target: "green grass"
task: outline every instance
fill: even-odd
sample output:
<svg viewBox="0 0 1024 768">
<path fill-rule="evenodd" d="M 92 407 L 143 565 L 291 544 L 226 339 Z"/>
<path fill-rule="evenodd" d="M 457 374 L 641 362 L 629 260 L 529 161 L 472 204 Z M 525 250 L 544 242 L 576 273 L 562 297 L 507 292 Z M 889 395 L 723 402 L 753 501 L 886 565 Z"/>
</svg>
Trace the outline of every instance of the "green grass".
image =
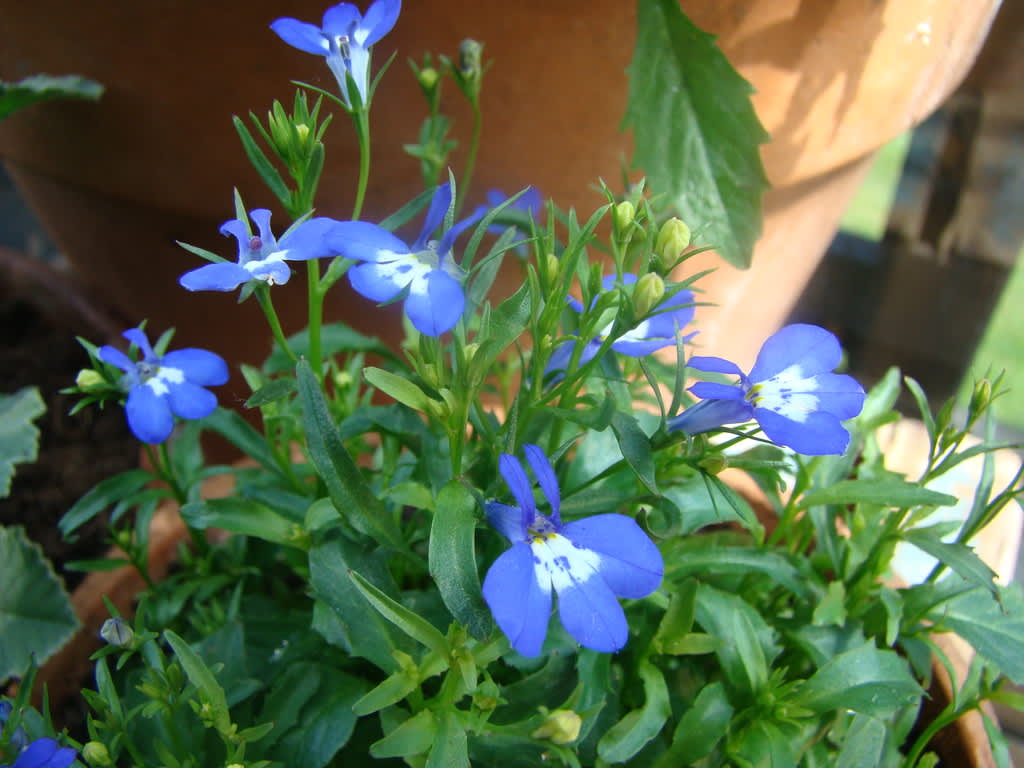
<svg viewBox="0 0 1024 768">
<path fill-rule="evenodd" d="M 1024 249 L 1022 252 L 991 318 L 958 394 L 965 406 L 976 378 L 1006 370 L 1004 385 L 1010 391 L 995 402 L 994 411 L 999 422 L 1024 432 L 1024 309 Z M 880 149 L 861 187 L 841 221 L 841 229 L 877 242 L 883 236 L 887 219 L 910 140 L 910 133 L 895 138 Z"/>
</svg>

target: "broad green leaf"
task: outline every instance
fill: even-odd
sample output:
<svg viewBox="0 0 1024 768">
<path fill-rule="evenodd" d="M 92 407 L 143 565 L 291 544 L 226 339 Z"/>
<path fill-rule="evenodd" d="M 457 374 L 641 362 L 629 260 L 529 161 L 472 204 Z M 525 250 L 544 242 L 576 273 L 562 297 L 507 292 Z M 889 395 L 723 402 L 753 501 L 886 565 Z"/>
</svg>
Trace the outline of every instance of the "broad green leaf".
<svg viewBox="0 0 1024 768">
<path fill-rule="evenodd" d="M 445 636 L 427 620 L 394 600 L 354 570 L 350 570 L 348 575 L 362 594 L 380 614 L 410 637 L 419 642 L 438 655 L 447 664 L 451 654 L 451 649 Z"/>
<path fill-rule="evenodd" d="M 0 395 L 0 498 L 6 497 L 10 492 L 10 486 L 16 464 L 36 461 L 40 431 L 32 422 L 45 412 L 46 408 L 38 389 L 33 387 L 26 387 L 11 395 Z"/>
<path fill-rule="evenodd" d="M 669 604 L 652 641 L 652 647 L 659 653 L 665 652 L 664 648 L 676 638 L 690 634 L 695 616 L 696 602 L 697 581 L 693 579 L 687 579 L 677 586 L 671 588 Z"/>
<path fill-rule="evenodd" d="M 636 48 L 629 70 L 629 98 L 622 128 L 632 127 L 635 138 L 634 167 L 643 168 L 653 190 L 672 201 L 680 216 L 691 226 L 700 242 L 714 247 L 732 266 L 748 267 L 754 244 L 761 232 L 761 195 L 768 185 L 757 146 L 769 139 L 753 109 L 750 98 L 752 87 L 738 74 L 718 48 L 712 35 L 702 32 L 683 15 L 677 0 L 640 0 L 638 8 L 638 32 Z"/>
<path fill-rule="evenodd" d="M 824 597 L 815 607 L 812 618 L 812 623 L 819 626 L 828 625 L 836 625 L 841 627 L 845 625 L 847 616 L 846 609 L 846 594 L 845 587 L 842 581 L 834 581 L 829 583 Z"/>
<path fill-rule="evenodd" d="M 169 629 L 164 631 L 164 638 L 171 646 L 178 661 L 184 670 L 189 680 L 197 689 L 201 702 L 209 711 L 207 716 L 211 725 L 223 736 L 232 736 L 232 725 L 224 690 L 218 682 L 215 676 L 196 651 L 191 648 L 181 637 Z"/>
<path fill-rule="evenodd" d="M 431 399 L 414 383 L 403 377 L 375 367 L 368 367 L 363 372 L 363 376 L 372 386 L 388 395 L 398 402 L 416 411 L 425 412 Z"/>
<path fill-rule="evenodd" d="M 719 681 L 703 687 L 690 707 L 680 718 L 674 733 L 671 746 L 659 759 L 654 768 L 678 768 L 679 766 L 690 765 L 709 754 L 726 734 L 734 711 L 727 697 L 723 684 Z"/>
<path fill-rule="evenodd" d="M 105 89 L 97 82 L 78 75 L 53 76 L 38 74 L 23 79 L 17 82 L 8 82 L 0 81 L 0 119 L 4 119 L 16 111 L 29 105 L 44 101 L 58 99 L 77 99 L 97 101 Z"/>
<path fill-rule="evenodd" d="M 455 712 L 449 710 L 441 713 L 437 716 L 437 731 L 436 740 L 424 768 L 470 768 L 466 729 Z"/>
<path fill-rule="evenodd" d="M 996 575 L 986 563 L 967 545 L 954 542 L 943 542 L 938 533 L 930 528 L 907 531 L 902 535 L 905 540 L 943 563 L 963 578 L 974 585 L 981 586 L 996 594 L 998 587 L 995 581 Z"/>
<path fill-rule="evenodd" d="M 433 713 L 426 708 L 401 723 L 398 727 L 370 746 L 370 755 L 376 759 L 397 758 L 423 754 L 427 752 L 435 741 L 437 728 Z"/>
<path fill-rule="evenodd" d="M 623 763 L 631 759 L 652 739 L 658 735 L 671 713 L 668 691 L 662 672 L 647 660 L 642 660 L 638 666 L 637 672 L 643 684 L 645 700 L 642 708 L 628 713 L 607 731 L 598 742 L 598 754 L 605 761 L 612 764 Z"/>
<path fill-rule="evenodd" d="M 697 595 L 696 620 L 708 634 L 718 639 L 720 644 L 716 652 L 727 680 L 735 688 L 754 694 L 768 677 L 768 667 L 779 651 L 773 631 L 760 614 L 748 603 L 737 595 L 718 590 L 706 584 L 700 584 Z"/>
<path fill-rule="evenodd" d="M 474 534 L 476 526 L 475 501 L 460 481 L 452 480 L 439 492 L 431 525 L 428 558 L 429 569 L 443 601 L 455 620 L 466 627 L 472 636 L 481 640 L 487 637 L 493 629 L 491 614 L 483 600 L 475 554 Z"/>
<path fill-rule="evenodd" d="M 313 465 L 326 486 L 334 507 L 347 516 L 350 523 L 360 531 L 373 537 L 378 543 L 396 550 L 404 550 L 406 547 L 391 517 L 373 493 L 343 443 L 331 416 L 319 383 L 307 361 L 302 359 L 296 368 L 306 439 Z"/>
<path fill-rule="evenodd" d="M 811 492 L 800 499 L 802 507 L 829 504 L 849 504 L 864 503 L 903 508 L 918 506 L 951 506 L 957 503 L 956 497 L 925 488 L 915 483 L 890 477 L 843 480 Z"/>
<path fill-rule="evenodd" d="M 876 768 L 880 763 L 884 751 L 887 729 L 884 722 L 864 714 L 856 714 L 846 734 L 842 747 L 837 757 L 835 768 Z"/>
<path fill-rule="evenodd" d="M 735 760 L 737 765 L 748 766 L 759 768 L 791 768 L 797 765 L 797 747 L 802 740 L 799 727 L 791 723 L 764 718 L 755 720 L 745 727 L 735 736 L 730 738 L 729 753 Z"/>
<path fill-rule="evenodd" d="M 865 433 L 874 431 L 877 427 L 893 419 L 894 413 L 893 408 L 898 398 L 901 388 L 901 375 L 898 368 L 892 367 L 886 373 L 879 382 L 868 391 L 864 404 L 854 423 L 859 430 Z"/>
<path fill-rule="evenodd" d="M 806 579 L 789 559 L 777 552 L 753 547 L 716 547 L 688 552 L 686 556 L 670 563 L 665 577 L 674 581 L 683 576 L 698 576 L 703 573 L 744 574 L 759 573 L 764 575 L 798 595 L 804 596 L 808 594 Z"/>
<path fill-rule="evenodd" d="M 614 433 L 623 456 L 646 488 L 653 494 L 658 494 L 655 476 L 653 456 L 649 439 L 640 426 L 635 417 L 620 411 L 615 411 L 611 419 L 611 427 Z"/>
<path fill-rule="evenodd" d="M 489 374 L 491 365 L 504 349 L 523 333 L 530 316 L 531 306 L 531 297 L 528 281 L 524 283 L 518 291 L 500 304 L 491 314 L 489 333 L 483 341 L 472 362 L 474 373 Z"/>
<path fill-rule="evenodd" d="M 21 527 L 0 527 L 0 639 L 0 681 L 23 673 L 32 659 L 41 664 L 60 648 L 74 633 L 78 627 L 78 622 L 66 591 L 38 545 L 30 541 Z"/>
<path fill-rule="evenodd" d="M 700 475 L 665 489 L 664 494 L 682 511 L 683 525 L 681 533 L 687 534 L 709 525 L 732 522 L 740 523 L 750 530 L 759 541 L 763 536 L 763 529 L 750 505 L 737 494 L 731 493 L 727 485 L 719 481 L 713 476 Z"/>
<path fill-rule="evenodd" d="M 820 714 L 842 709 L 874 716 L 886 717 L 905 705 L 914 702 L 923 692 L 910 671 L 907 662 L 893 651 L 880 650 L 870 642 L 845 652 L 828 661 L 799 689 L 795 697 L 795 703 Z"/>
<path fill-rule="evenodd" d="M 195 529 L 219 528 L 238 534 L 252 536 L 276 543 L 302 547 L 301 529 L 293 522 L 272 509 L 252 500 L 236 496 L 205 500 L 187 504 L 179 510 L 186 524 Z"/>
</svg>

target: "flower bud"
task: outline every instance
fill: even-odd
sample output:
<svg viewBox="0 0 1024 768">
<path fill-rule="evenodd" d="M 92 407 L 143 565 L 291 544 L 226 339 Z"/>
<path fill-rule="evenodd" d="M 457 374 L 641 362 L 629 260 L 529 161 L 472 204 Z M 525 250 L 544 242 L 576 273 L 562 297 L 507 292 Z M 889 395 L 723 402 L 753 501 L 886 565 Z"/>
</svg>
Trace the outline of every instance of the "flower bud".
<svg viewBox="0 0 1024 768">
<path fill-rule="evenodd" d="M 300 147 L 307 143 L 310 133 L 310 129 L 308 125 L 304 124 L 295 124 L 295 131 Z"/>
<path fill-rule="evenodd" d="M 728 467 L 728 459 L 725 455 L 719 454 L 711 454 L 701 459 L 698 463 L 698 467 L 708 474 L 712 475 L 716 475 Z"/>
<path fill-rule="evenodd" d="M 682 221 L 673 216 L 662 225 L 657 238 L 655 248 L 655 254 L 662 269 L 669 270 L 677 263 L 681 254 L 690 244 L 691 235 L 689 227 Z"/>
<path fill-rule="evenodd" d="M 547 715 L 543 724 L 531 734 L 531 738 L 545 740 L 560 745 L 569 744 L 577 739 L 581 730 L 582 720 L 578 714 L 570 710 L 555 710 Z"/>
<path fill-rule="evenodd" d="M 100 632 L 100 636 L 109 644 L 118 647 L 126 647 L 130 646 L 134 639 L 134 632 L 131 626 L 123 619 L 119 617 L 113 617 L 105 621 L 101 627 Z"/>
<path fill-rule="evenodd" d="M 633 295 L 633 309 L 636 317 L 641 318 L 645 316 L 660 303 L 665 293 L 665 285 L 663 279 L 655 273 L 647 273 L 640 278 L 636 284 Z"/>
<path fill-rule="evenodd" d="M 433 67 L 425 67 L 417 72 L 416 76 L 421 87 L 426 91 L 432 91 L 437 85 L 439 78 L 439 72 Z"/>
<path fill-rule="evenodd" d="M 77 387 L 82 390 L 87 390 L 99 387 L 104 385 L 105 381 L 101 374 L 92 369 L 83 369 L 78 374 L 75 381 Z"/>
<path fill-rule="evenodd" d="M 81 754 L 86 763 L 97 768 L 106 768 L 114 765 L 107 748 L 102 742 L 90 741 L 83 746 Z"/>
<path fill-rule="evenodd" d="M 468 80 L 479 79 L 482 74 L 481 60 L 482 56 L 483 45 L 477 41 L 467 37 L 460 45 L 459 50 L 459 68 L 463 76 Z"/>
<path fill-rule="evenodd" d="M 975 382 L 971 397 L 969 401 L 968 412 L 972 417 L 976 418 L 985 411 L 991 402 L 992 398 L 992 384 L 989 379 L 984 378 Z"/>
<path fill-rule="evenodd" d="M 614 209 L 614 220 L 616 229 L 619 233 L 623 233 L 629 229 L 635 218 L 635 206 L 628 199 L 617 204 Z"/>
<path fill-rule="evenodd" d="M 548 279 L 552 279 L 559 274 L 560 266 L 561 263 L 558 257 L 551 253 L 546 255 L 546 264 Z"/>
</svg>

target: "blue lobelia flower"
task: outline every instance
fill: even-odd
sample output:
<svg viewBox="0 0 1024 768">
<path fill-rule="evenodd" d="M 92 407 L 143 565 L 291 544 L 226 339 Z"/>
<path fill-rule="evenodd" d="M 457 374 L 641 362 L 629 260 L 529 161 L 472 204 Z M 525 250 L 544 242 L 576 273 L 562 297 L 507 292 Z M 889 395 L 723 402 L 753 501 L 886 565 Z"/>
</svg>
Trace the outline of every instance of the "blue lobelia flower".
<svg viewBox="0 0 1024 768">
<path fill-rule="evenodd" d="M 857 415 L 863 406 L 865 392 L 852 376 L 831 373 L 841 360 L 840 344 L 834 335 L 819 326 L 795 324 L 784 327 L 766 340 L 748 376 L 733 363 L 717 357 L 691 357 L 687 366 L 703 371 L 739 375 L 740 379 L 735 385 L 700 381 L 689 390 L 703 401 L 668 421 L 668 428 L 694 434 L 728 424 L 756 420 L 769 439 L 805 455 L 842 454 L 848 444 L 849 434 L 841 422 Z"/>
<path fill-rule="evenodd" d="M 695 310 L 693 291 L 681 290 L 659 304 L 652 315 L 616 339 L 611 346 L 614 351 L 632 357 L 642 357 L 669 346 L 675 345 L 678 332 L 692 321 Z M 558 371 L 563 371 L 569 364 L 576 342 L 570 341 L 562 344 L 553 352 L 545 373 L 549 374 Z M 614 325 L 609 323 L 596 337 L 588 342 L 580 354 L 579 365 L 583 365 L 594 357 Z M 602 278 L 602 288 L 606 291 L 614 290 L 617 277 L 609 275 Z M 638 277 L 630 273 L 624 273 L 621 280 L 624 285 L 634 285 Z M 569 306 L 577 312 L 583 312 L 582 303 L 568 296 Z"/>
<path fill-rule="evenodd" d="M 38 738 L 19 753 L 14 763 L 0 767 L 1 768 L 66 768 L 72 764 L 77 757 L 76 750 L 66 747 L 60 747 L 55 740 L 48 738 Z"/>
<path fill-rule="evenodd" d="M 507 635 L 514 649 L 524 656 L 537 656 L 541 651 L 550 617 L 553 587 L 558 594 L 559 612 L 564 627 L 582 646 L 609 653 L 625 647 L 629 628 L 617 597 L 641 598 L 655 591 L 661 583 L 664 567 L 660 551 L 632 519 L 616 513 L 601 514 L 563 525 L 559 515 L 560 493 L 554 470 L 539 446 L 526 444 L 523 451 L 551 508 L 551 516 L 542 515 L 537 509 L 528 477 L 521 463 L 514 456 L 502 454 L 498 467 L 519 506 L 489 503 L 485 506 L 488 519 L 513 545 L 492 564 L 484 580 L 483 595 L 502 631 Z"/>
<path fill-rule="evenodd" d="M 343 100 L 349 109 L 353 108 L 350 98 L 347 76 L 351 75 L 359 93 L 362 105 L 367 105 L 369 86 L 369 48 L 393 28 L 401 9 L 401 0 L 375 0 L 363 17 L 355 5 L 343 2 L 328 9 L 324 14 L 321 28 L 292 18 L 279 18 L 269 26 L 286 43 L 306 52 L 325 56 L 328 65 L 337 80 Z"/>
<path fill-rule="evenodd" d="M 203 387 L 225 384 L 229 377 L 227 365 L 221 357 L 207 350 L 192 348 L 176 350 L 159 357 L 154 352 L 144 332 L 138 328 L 126 330 L 122 335 L 140 350 L 143 356 L 141 360 L 134 361 L 117 349 L 109 345 L 99 348 L 99 358 L 125 371 L 121 384 L 128 392 L 125 408 L 129 428 L 140 441 L 151 444 L 161 443 L 169 437 L 174 427 L 174 415 L 186 419 L 200 419 L 212 413 L 217 405 L 216 396 Z"/>
<path fill-rule="evenodd" d="M 446 182 L 435 192 L 422 229 L 416 241 L 410 246 L 391 233 L 377 225 L 362 221 L 340 222 L 333 229 L 330 243 L 335 252 L 362 263 L 350 269 L 348 274 L 352 287 L 363 296 L 378 302 L 389 302 L 408 289 L 405 311 L 415 328 L 423 334 L 436 337 L 448 331 L 456 325 L 465 308 L 465 297 L 462 283 L 463 273 L 450 254 L 454 240 L 481 217 L 485 209 L 480 208 L 468 218 L 454 225 L 437 241 L 427 239 L 441 224 L 452 202 L 451 184 Z"/>
<path fill-rule="evenodd" d="M 261 280 L 270 285 L 287 283 L 292 272 L 286 261 L 308 260 L 334 254 L 329 250 L 325 237 L 337 223 L 334 219 L 319 217 L 293 224 L 278 241 L 270 229 L 271 212 L 266 209 L 255 209 L 248 214 L 257 227 L 259 235 L 251 235 L 248 225 L 240 219 L 230 219 L 219 228 L 222 235 L 233 235 L 238 243 L 238 263 L 224 262 L 212 263 L 187 272 L 179 278 L 179 284 L 191 291 L 210 290 L 230 291 L 252 280 Z"/>
</svg>

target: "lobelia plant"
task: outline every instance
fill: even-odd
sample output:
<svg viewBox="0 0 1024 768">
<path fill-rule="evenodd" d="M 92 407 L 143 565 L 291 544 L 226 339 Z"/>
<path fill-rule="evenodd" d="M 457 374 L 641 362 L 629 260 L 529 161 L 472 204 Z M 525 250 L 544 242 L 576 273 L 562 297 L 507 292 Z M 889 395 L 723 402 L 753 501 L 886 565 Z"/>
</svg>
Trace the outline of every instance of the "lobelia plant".
<svg viewBox="0 0 1024 768">
<path fill-rule="evenodd" d="M 706 146 L 709 163 L 695 183 L 653 168 L 649 181 L 630 185 L 584 218 L 529 189 L 509 197 L 492 189 L 486 203 L 460 219 L 478 140 L 483 46 L 467 40 L 456 60 L 429 57 L 413 67 L 429 106 L 420 145 L 408 147 L 428 185 L 422 194 L 382 221 L 362 217 L 370 166 L 371 52 L 399 19 L 400 2 L 377 0 L 363 13 L 347 2 L 326 10 L 321 27 L 284 17 L 269 25 L 286 43 L 324 57 L 340 88 L 336 95 L 301 84 L 290 113 L 275 101 L 266 121 L 234 119 L 244 150 L 292 223 L 278 241 L 265 208 L 247 213 L 240 194 L 221 232 L 238 240 L 236 261 L 188 244 L 183 247 L 212 263 L 183 274 L 181 286 L 257 298 L 275 344 L 263 366 L 242 366 L 249 420 L 217 405 L 211 386 L 238 400 L 242 385 L 213 351 L 168 348 L 169 333 L 151 347 L 141 327 L 124 332 L 136 353 L 84 344 L 93 363 L 77 379 L 80 404 L 123 402 L 131 430 L 147 445 L 149 466 L 104 481 L 70 510 L 60 525 L 65 536 L 109 508 L 111 539 L 149 583 L 132 617 L 114 614 L 103 627 L 84 745 L 33 722 L 32 745 L 19 726 L 36 716 L 22 697 L 7 706 L 0 752 L 16 766 L 69 765 L 77 748 L 90 766 L 348 766 L 400 760 L 411 766 L 874 766 L 920 768 L 936 764 L 928 745 L 936 730 L 990 700 L 1019 703 L 1002 681 L 1024 681 L 1024 606 L 1019 589 L 1002 587 L 969 546 L 971 538 L 1024 491 L 1021 472 L 1002 490 L 984 472 L 964 525 L 953 531 L 930 516 L 958 499 L 928 486 L 965 460 L 1003 447 L 990 439 L 968 447 L 968 435 L 1000 392 L 1000 380 L 978 382 L 963 424 L 954 424 L 952 402 L 934 415 L 911 379 L 931 441 L 922 476 L 909 479 L 888 470 L 877 433 L 893 420 L 902 379 L 894 370 L 869 392 L 842 372 L 840 341 L 823 328 L 791 324 L 768 337 L 752 369 L 693 351 L 700 275 L 686 275 L 691 225 L 739 262 L 756 235 L 757 199 L 717 207 L 732 195 L 760 195 L 759 132 L 743 87 L 709 39 L 682 17 L 674 0 L 642 0 L 629 114 L 640 139 L 661 107 L 682 112 L 657 141 Z M 313 215 L 324 159 L 322 108 L 329 101 L 351 117 L 362 158 L 350 221 Z M 452 146 L 440 107 L 440 79 L 452 77 L 476 117 L 461 180 L 434 184 Z M 397 352 L 349 327 L 321 322 L 326 300 L 363 301 L 367 313 L 404 311 L 407 335 Z M 149 523 L 172 503 L 192 536 L 174 573 L 158 583 L 149 578 Z M 274 310 L 273 291 L 306 263 L 308 327 L 287 336 Z M 916 724 L 935 658 L 954 676 L 955 696 L 932 722 Z M 903 541 L 937 558 L 924 583 L 903 586 L 893 579 L 893 551 Z M 775 515 L 765 522 L 726 480 L 725 467 L 754 479 Z M 968 672 L 960 676 L 934 638 L 955 631 L 976 650 Z M 245 456 L 236 466 L 208 465 L 200 437 L 216 432 Z M 711 79 L 734 122 L 718 132 L 698 90 Z M 496 297 L 491 287 L 504 261 L 521 270 L 522 284 L 509 296 Z M 230 494 L 207 499 L 203 484 L 217 474 L 231 477 Z M 696 182 L 720 188 L 706 210 L 687 192 Z M 424 223 L 412 244 L 397 232 L 422 214 Z M 746 182 L 731 190 L 726 180 L 746 165 Z"/>
</svg>

